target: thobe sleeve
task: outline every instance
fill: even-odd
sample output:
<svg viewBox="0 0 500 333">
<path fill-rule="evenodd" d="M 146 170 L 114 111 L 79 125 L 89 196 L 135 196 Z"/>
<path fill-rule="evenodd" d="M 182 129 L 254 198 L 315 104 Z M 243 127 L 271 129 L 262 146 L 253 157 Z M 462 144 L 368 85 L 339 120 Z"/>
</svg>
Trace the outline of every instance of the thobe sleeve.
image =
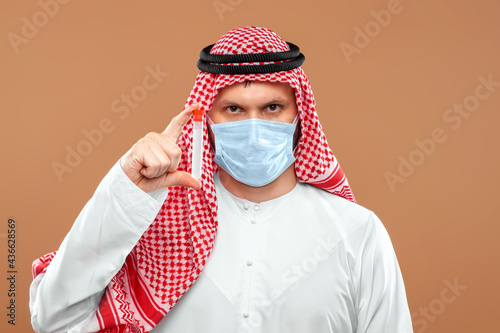
<svg viewBox="0 0 500 333">
<path fill-rule="evenodd" d="M 402 333 L 413 332 L 409 310 L 402 276 L 392 244 L 386 229 L 376 215 L 371 213 L 366 228 L 365 234 L 359 250 L 355 267 L 355 273 L 358 289 L 356 302 L 357 314 L 357 333 Z"/>
<path fill-rule="evenodd" d="M 127 256 L 136 244 L 143 233 L 154 220 L 169 192 L 166 188 L 148 194 L 139 189 L 124 173 L 118 161 L 100 183 L 93 196 L 83 208 L 46 271 L 35 278 L 30 287 L 30 309 L 33 328 L 39 333 L 75 331 L 94 315 L 104 291 L 107 285 L 122 266 Z"/>
</svg>

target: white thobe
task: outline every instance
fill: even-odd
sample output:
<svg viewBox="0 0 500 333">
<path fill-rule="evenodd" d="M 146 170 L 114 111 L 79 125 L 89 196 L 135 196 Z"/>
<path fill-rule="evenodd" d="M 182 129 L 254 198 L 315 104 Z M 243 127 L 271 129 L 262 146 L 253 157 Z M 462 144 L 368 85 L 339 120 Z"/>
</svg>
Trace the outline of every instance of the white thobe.
<svg viewBox="0 0 500 333">
<path fill-rule="evenodd" d="M 273 200 L 257 203 L 237 198 L 224 188 L 217 174 L 214 179 L 217 193 L 219 225 L 212 252 L 200 277 L 155 328 L 153 333 L 212 332 L 299 333 L 364 332 L 404 333 L 413 331 L 401 273 L 390 239 L 383 225 L 374 213 L 358 205 L 309 185 L 298 182 L 293 191 Z M 40 275 L 33 281 L 30 292 L 30 305 L 33 327 L 40 332 L 87 332 L 105 287 L 123 264 L 127 255 L 156 216 L 169 190 L 161 190 L 148 194 L 136 187 L 126 176 L 117 162 L 100 184 L 94 195 L 81 212 L 45 273 Z"/>
</svg>

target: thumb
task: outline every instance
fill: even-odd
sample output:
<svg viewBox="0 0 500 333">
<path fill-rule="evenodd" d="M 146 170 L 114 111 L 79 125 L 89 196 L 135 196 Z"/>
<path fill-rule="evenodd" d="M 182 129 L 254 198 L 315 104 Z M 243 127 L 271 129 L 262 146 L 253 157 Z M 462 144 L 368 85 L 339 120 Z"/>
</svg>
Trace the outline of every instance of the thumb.
<svg viewBox="0 0 500 333">
<path fill-rule="evenodd" d="M 177 186 L 184 186 L 192 188 L 196 190 L 201 189 L 201 181 L 194 178 L 191 174 L 184 171 L 174 171 L 166 174 L 164 183 L 164 187 Z"/>
</svg>

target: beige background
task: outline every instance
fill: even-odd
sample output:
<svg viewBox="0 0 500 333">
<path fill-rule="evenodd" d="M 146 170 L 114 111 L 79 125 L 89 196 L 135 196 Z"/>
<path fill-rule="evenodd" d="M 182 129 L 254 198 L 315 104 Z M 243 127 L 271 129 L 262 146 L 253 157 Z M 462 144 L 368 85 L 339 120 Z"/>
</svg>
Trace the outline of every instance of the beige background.
<svg viewBox="0 0 500 333">
<path fill-rule="evenodd" d="M 199 51 L 232 28 L 249 25 L 265 26 L 298 45 L 307 58 L 304 68 L 313 86 L 321 120 L 331 146 L 348 177 L 359 203 L 377 213 L 390 233 L 405 280 L 410 308 L 415 318 L 415 332 L 464 332 L 495 331 L 499 307 L 499 219 L 497 214 L 500 159 L 498 155 L 500 112 L 500 86 L 479 90 L 483 97 L 476 110 L 453 122 L 443 118 L 454 103 L 473 102 L 479 76 L 500 83 L 500 4 L 498 0 L 461 1 L 399 0 L 348 1 L 248 0 L 192 1 L 71 1 L 52 8 L 52 17 L 43 14 L 39 1 L 3 1 L 0 6 L 1 66 L 0 100 L 1 127 L 0 324 L 1 332 L 29 332 L 28 289 L 31 279 L 31 261 L 56 249 L 104 175 L 127 149 L 148 131 L 161 131 L 182 107 L 194 82 Z M 7 325 L 7 219 L 14 217 L 17 225 L 16 279 L 16 326 Z M 96 129 L 104 118 L 113 126 L 85 157 L 59 179 L 53 169 L 54 161 L 66 165 L 67 145 L 73 149 L 86 140 L 82 131 Z M 112 103 L 123 94 L 139 90 L 148 67 L 157 67 L 170 74 L 126 115 L 113 112 Z M 387 171 L 397 175 L 400 156 L 422 163 L 391 187 L 384 176 Z M 446 140 L 435 144 L 434 152 L 420 159 L 415 140 L 428 140 L 437 127 Z M 370 11 L 378 12 L 389 7 L 393 10 L 390 21 L 381 28 Z M 355 41 L 355 27 L 372 29 L 369 43 L 362 45 L 359 38 Z M 466 286 L 453 297 L 444 280 Z M 347 58 L 339 45 L 354 45 L 362 46 Z M 27 21 L 40 25 L 35 32 L 23 27 Z M 8 39 L 13 38 L 27 38 L 17 46 Z M 418 312 L 430 307 L 426 316 Z"/>
</svg>

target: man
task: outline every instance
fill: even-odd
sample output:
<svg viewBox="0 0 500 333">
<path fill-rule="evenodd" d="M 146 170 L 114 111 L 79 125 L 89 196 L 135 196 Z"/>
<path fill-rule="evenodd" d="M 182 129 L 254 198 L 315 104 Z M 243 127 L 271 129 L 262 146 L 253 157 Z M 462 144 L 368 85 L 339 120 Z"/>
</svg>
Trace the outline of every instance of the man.
<svg viewBox="0 0 500 333">
<path fill-rule="evenodd" d="M 184 109 L 162 133 L 150 133 L 136 143 L 111 169 L 81 213 L 56 254 L 50 254 L 35 261 L 30 305 L 33 327 L 39 332 L 280 332 L 413 332 L 402 279 L 390 240 L 382 224 L 373 213 L 356 204 L 346 179 L 327 143 L 316 113 L 312 90 L 300 66 L 305 59 L 297 47 L 264 28 L 247 27 L 230 31 L 215 44 L 203 49 L 198 66 L 201 70 Z M 202 175 L 200 181 L 190 176 L 193 123 L 191 116 L 196 108 L 208 111 L 203 138 Z"/>
</svg>

